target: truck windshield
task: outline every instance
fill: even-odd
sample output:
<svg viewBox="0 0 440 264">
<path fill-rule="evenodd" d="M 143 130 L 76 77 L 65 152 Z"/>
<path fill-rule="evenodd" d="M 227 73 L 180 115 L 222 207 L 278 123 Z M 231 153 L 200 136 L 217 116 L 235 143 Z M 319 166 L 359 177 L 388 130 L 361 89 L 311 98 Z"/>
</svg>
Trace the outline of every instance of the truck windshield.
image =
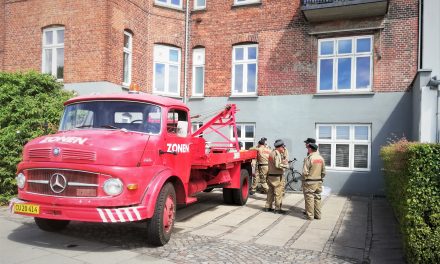
<svg viewBox="0 0 440 264">
<path fill-rule="evenodd" d="M 160 133 L 161 121 L 161 107 L 154 105 L 145 103 L 124 101 L 91 101 L 87 102 L 81 102 L 66 106 L 60 126 L 60 131 L 76 129 L 125 129 L 130 131 L 134 131 L 155 134 Z"/>
</svg>

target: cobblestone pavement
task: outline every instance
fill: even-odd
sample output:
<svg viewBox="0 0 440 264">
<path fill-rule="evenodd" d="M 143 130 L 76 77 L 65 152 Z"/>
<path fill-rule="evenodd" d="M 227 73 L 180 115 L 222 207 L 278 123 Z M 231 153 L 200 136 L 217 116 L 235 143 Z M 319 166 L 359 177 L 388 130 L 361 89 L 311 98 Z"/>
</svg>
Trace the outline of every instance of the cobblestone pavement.
<svg viewBox="0 0 440 264">
<path fill-rule="evenodd" d="M 249 199 L 247 205 L 242 207 L 223 205 L 221 192 L 215 190 L 213 193 L 201 194 L 197 203 L 178 210 L 175 230 L 169 243 L 162 247 L 156 248 L 146 245 L 146 223 L 129 223 L 107 224 L 72 222 L 60 235 L 69 237 L 71 242 L 62 246 L 67 249 L 81 249 L 83 241 L 107 245 L 115 249 L 130 251 L 142 256 L 147 256 L 174 263 L 369 263 L 373 242 L 370 198 L 343 198 L 332 196 L 324 200 L 323 213 L 331 220 L 309 221 L 302 219 L 303 200 L 301 194 L 288 193 L 283 208 L 290 210 L 286 216 L 261 211 L 264 200 L 264 195 L 256 195 Z M 3 220 L 15 222 L 25 229 L 33 230 L 37 229 L 32 219 L 6 213 L 3 209 L 1 213 Z M 362 221 L 361 225 L 348 222 L 353 220 Z M 14 236 L 10 234 L 9 239 L 14 241 Z M 373 263 L 387 263 L 377 261 Z"/>
</svg>

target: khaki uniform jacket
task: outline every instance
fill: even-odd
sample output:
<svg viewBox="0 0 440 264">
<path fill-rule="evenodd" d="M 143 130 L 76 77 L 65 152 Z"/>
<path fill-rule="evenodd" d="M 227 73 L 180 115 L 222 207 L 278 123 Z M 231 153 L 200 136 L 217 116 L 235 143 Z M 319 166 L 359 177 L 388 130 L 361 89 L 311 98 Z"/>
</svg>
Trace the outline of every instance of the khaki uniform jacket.
<svg viewBox="0 0 440 264">
<path fill-rule="evenodd" d="M 272 151 L 269 156 L 269 171 L 268 176 L 278 176 L 276 175 L 282 176 L 284 172 L 284 170 L 288 168 L 288 166 L 287 165 L 283 163 L 283 157 L 281 153 L 277 150 L 276 149 Z"/>
<path fill-rule="evenodd" d="M 269 160 L 270 152 L 271 154 L 271 149 L 268 147 L 264 145 L 261 145 L 261 146 L 257 148 L 258 153 L 257 155 L 257 159 L 258 165 L 267 165 Z"/>
<path fill-rule="evenodd" d="M 321 155 L 317 152 L 313 152 L 305 158 L 304 162 L 303 171 L 303 177 L 305 181 L 318 181 L 322 180 L 325 176 L 326 175 L 325 162 Z"/>
</svg>

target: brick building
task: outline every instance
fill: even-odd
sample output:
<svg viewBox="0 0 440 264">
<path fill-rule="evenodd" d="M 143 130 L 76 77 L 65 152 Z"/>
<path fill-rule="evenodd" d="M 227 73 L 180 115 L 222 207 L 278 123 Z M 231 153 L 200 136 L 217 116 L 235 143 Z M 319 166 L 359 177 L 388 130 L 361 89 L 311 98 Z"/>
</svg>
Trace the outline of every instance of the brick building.
<svg viewBox="0 0 440 264">
<path fill-rule="evenodd" d="M 389 140 L 404 136 L 411 139 L 413 128 L 411 86 L 418 69 L 418 48 L 419 0 L 280 0 L 276 1 L 262 0 L 82 0 L 0 0 L 0 71 L 34 70 L 51 73 L 64 82 L 66 89 L 72 89 L 81 94 L 97 92 L 113 92 L 125 90 L 131 82 L 139 84 L 145 92 L 180 98 L 189 104 L 193 114 L 219 109 L 227 103 L 236 103 L 240 111 L 237 116 L 241 140 L 247 148 L 264 136 L 272 143 L 280 137 L 286 142 L 291 156 L 302 160 L 305 155 L 304 138 L 315 137 L 326 160 L 328 173 L 325 184 L 338 193 L 383 194 L 383 187 L 379 149 Z"/>
</svg>

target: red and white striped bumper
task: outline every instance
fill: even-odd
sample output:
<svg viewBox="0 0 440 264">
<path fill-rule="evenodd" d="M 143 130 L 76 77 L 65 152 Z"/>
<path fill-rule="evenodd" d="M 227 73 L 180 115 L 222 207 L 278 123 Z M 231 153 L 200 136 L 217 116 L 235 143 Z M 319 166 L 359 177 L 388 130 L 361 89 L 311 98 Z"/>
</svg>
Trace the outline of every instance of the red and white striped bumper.
<svg viewBox="0 0 440 264">
<path fill-rule="evenodd" d="M 147 216 L 147 209 L 143 206 L 136 206 L 112 208 L 100 208 L 73 206 L 65 206 L 41 204 L 24 201 L 14 197 L 9 204 L 9 208 L 11 213 L 35 217 L 45 218 L 59 220 L 68 220 L 90 222 L 102 222 L 106 223 L 127 222 L 137 221 L 145 219 Z M 33 214 L 18 212 L 14 212 L 14 204 L 19 204 L 25 204 L 34 205 L 39 207 L 39 214 Z"/>
</svg>

